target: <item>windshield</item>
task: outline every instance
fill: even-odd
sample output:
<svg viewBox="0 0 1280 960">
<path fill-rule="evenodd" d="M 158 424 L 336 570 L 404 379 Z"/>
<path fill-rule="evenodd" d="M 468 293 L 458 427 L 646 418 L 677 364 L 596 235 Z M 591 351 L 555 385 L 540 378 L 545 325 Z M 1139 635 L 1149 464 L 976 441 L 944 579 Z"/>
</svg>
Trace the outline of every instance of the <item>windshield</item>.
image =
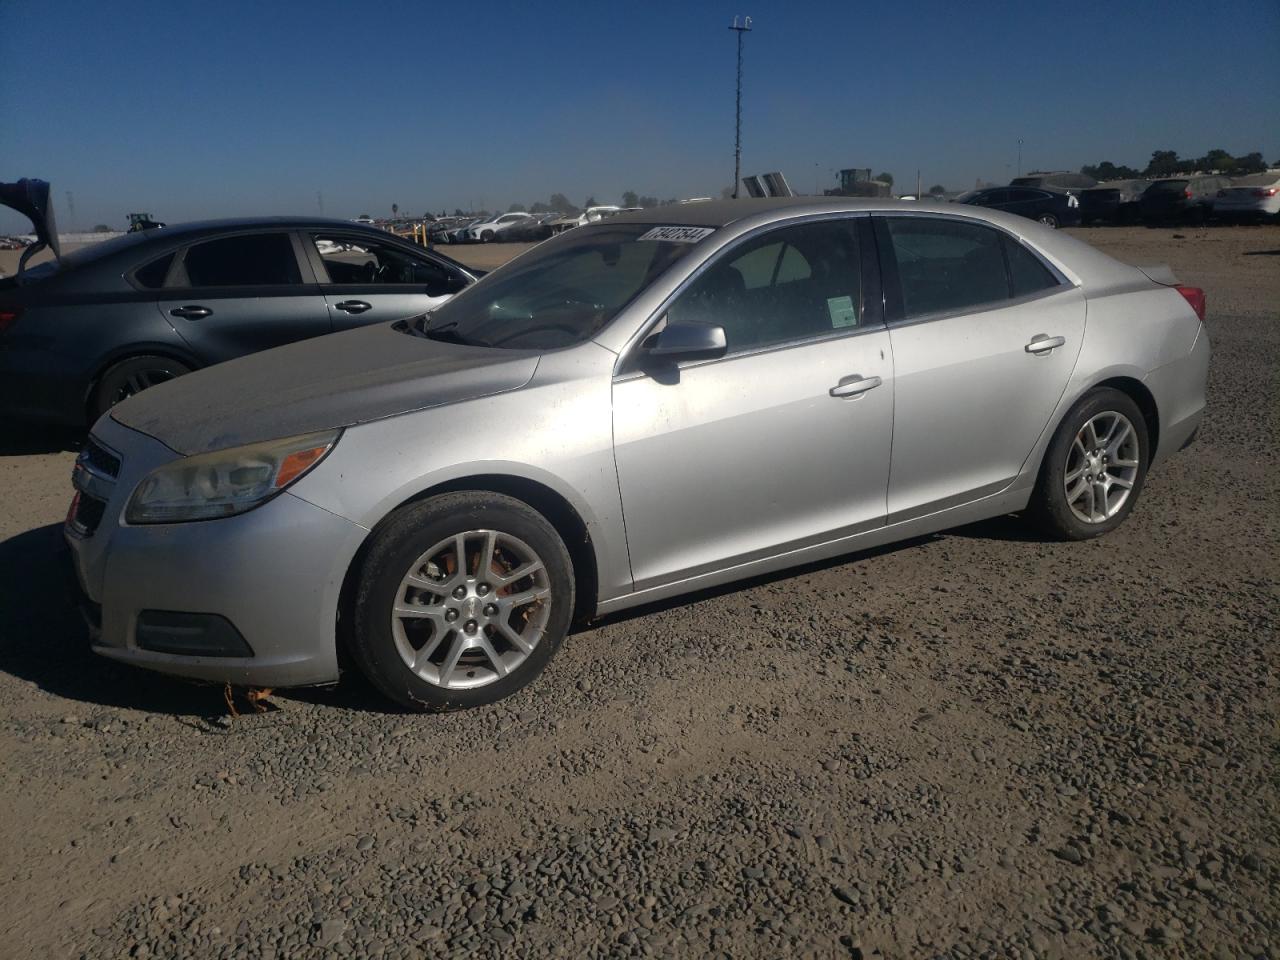
<svg viewBox="0 0 1280 960">
<path fill-rule="evenodd" d="M 429 314 L 427 332 L 470 344 L 517 349 L 554 349 L 578 344 L 594 336 L 645 288 L 694 247 L 692 243 L 642 238 L 654 228 L 652 224 L 630 224 L 577 229 L 532 251 Z"/>
</svg>

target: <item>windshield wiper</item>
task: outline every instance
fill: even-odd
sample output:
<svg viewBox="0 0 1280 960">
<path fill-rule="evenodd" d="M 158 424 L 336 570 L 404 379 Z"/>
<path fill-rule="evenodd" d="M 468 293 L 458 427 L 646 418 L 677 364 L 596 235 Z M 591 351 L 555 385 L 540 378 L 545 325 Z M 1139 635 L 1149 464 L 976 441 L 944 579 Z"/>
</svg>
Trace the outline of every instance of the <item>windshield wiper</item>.
<svg viewBox="0 0 1280 960">
<path fill-rule="evenodd" d="M 452 321 L 436 326 L 430 324 L 430 313 L 423 315 L 419 327 L 420 333 L 430 339 L 470 346 L 490 346 L 486 342 L 476 339 L 469 338 L 455 331 L 460 321 Z"/>
</svg>

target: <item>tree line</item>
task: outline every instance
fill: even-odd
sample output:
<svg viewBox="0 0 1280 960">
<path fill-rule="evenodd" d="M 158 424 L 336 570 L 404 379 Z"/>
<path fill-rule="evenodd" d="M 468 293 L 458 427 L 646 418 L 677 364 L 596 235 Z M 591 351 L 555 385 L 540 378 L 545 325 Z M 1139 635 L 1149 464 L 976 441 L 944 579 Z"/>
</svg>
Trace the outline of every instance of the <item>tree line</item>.
<svg viewBox="0 0 1280 960">
<path fill-rule="evenodd" d="M 1086 164 L 1079 169 L 1081 173 L 1100 181 L 1148 178 L 1155 179 L 1199 172 L 1215 172 L 1230 176 L 1242 176 L 1265 171 L 1268 167 L 1260 150 L 1236 158 L 1223 149 L 1213 149 L 1203 156 L 1182 158 L 1173 150 L 1154 150 L 1145 169 L 1141 170 L 1125 165 L 1117 165 L 1110 161 L 1103 161 L 1097 164 Z M 1280 166 L 1280 159 L 1275 165 Z"/>
</svg>

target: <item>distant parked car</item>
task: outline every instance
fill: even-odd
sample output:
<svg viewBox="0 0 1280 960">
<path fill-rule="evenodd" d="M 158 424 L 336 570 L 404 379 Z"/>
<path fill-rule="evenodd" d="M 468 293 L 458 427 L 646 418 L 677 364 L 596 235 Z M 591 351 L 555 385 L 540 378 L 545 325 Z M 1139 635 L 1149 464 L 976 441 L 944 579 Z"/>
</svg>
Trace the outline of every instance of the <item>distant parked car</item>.
<svg viewBox="0 0 1280 960">
<path fill-rule="evenodd" d="M 1096 179 L 1085 174 L 1068 172 L 1049 172 L 1016 177 L 1009 183 L 1010 187 L 1035 187 L 1077 191 L 1098 185 Z"/>
<path fill-rule="evenodd" d="M 530 214 L 526 212 L 508 212 L 476 223 L 467 229 L 469 240 L 481 242 L 491 242 L 497 238 L 498 232 L 501 228 L 515 221 L 530 218 Z"/>
<path fill-rule="evenodd" d="M 1144 223 L 1155 224 L 1183 221 L 1202 224 L 1213 212 L 1213 207 L 1218 191 L 1232 186 L 1229 178 L 1215 175 L 1195 175 L 1186 177 L 1158 180 L 1152 183 L 1143 194 L 1140 201 L 1141 218 Z"/>
<path fill-rule="evenodd" d="M 1233 179 L 1230 186 L 1219 189 L 1213 201 L 1213 213 L 1223 220 L 1242 221 L 1249 220 L 1280 219 L 1280 170 Z"/>
<path fill-rule="evenodd" d="M 523 220 L 516 221 L 500 229 L 498 233 L 498 239 L 502 241 L 517 242 L 535 242 L 549 238 L 554 233 L 550 224 L 561 216 L 557 213 L 549 213 L 535 215 Z"/>
<path fill-rule="evenodd" d="M 483 218 L 467 217 L 460 220 L 452 226 L 446 227 L 439 235 L 439 240 L 451 244 L 470 243 L 469 228 Z"/>
<path fill-rule="evenodd" d="M 147 388 L 197 369 L 275 346 L 346 329 L 399 319 L 437 307 L 476 280 L 478 272 L 378 230 L 346 221 L 293 218 L 188 223 L 123 236 L 84 247 L 0 281 L 0 418 L 36 419 L 76 426 L 91 423 L 114 404 Z"/>
<path fill-rule="evenodd" d="M 1136 222 L 1140 216 L 1139 204 L 1142 194 L 1151 182 L 1146 180 L 1120 180 L 1101 183 L 1095 187 L 1083 190 L 1079 195 L 1081 222 L 1085 225 L 1096 222 L 1117 224 Z"/>
<path fill-rule="evenodd" d="M 1080 221 L 1079 200 L 1073 195 L 1057 191 L 1036 188 L 1011 186 L 990 188 L 976 191 L 966 195 L 959 202 L 971 205 L 992 208 L 1032 219 L 1052 228 L 1077 225 Z"/>
</svg>

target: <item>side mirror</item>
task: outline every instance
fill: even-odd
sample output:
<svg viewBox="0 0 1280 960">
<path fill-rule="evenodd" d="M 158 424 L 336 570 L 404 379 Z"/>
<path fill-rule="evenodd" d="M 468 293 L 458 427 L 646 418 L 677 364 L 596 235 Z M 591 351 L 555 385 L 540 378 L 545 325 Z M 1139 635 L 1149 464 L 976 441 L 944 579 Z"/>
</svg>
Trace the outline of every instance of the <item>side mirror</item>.
<svg viewBox="0 0 1280 960">
<path fill-rule="evenodd" d="M 658 333 L 646 339 L 642 346 L 648 356 L 670 360 L 691 359 L 718 356 L 724 353 L 727 348 L 726 334 L 723 327 L 692 323 L 672 323 Z"/>
</svg>

